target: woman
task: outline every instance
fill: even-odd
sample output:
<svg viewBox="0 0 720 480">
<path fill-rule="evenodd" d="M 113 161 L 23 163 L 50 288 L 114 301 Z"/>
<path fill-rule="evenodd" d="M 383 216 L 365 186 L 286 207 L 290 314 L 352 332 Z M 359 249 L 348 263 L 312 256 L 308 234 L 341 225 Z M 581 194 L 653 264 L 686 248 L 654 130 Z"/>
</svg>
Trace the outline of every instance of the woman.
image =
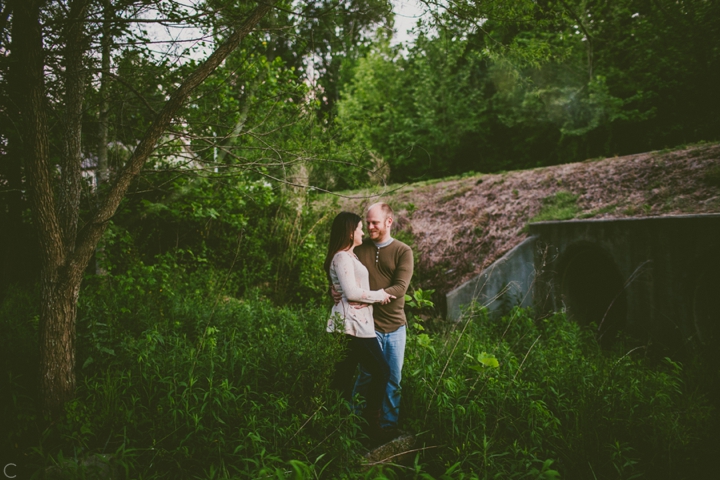
<svg viewBox="0 0 720 480">
<path fill-rule="evenodd" d="M 355 308 L 348 302 L 377 303 L 386 303 L 395 297 L 382 290 L 370 291 L 368 271 L 353 253 L 354 248 L 362 243 L 363 232 L 361 217 L 351 212 L 341 212 L 335 218 L 332 225 L 328 251 L 324 267 L 331 285 L 342 295 L 341 301 L 333 307 L 327 326 L 327 332 L 343 332 L 347 338 L 346 357 L 337 363 L 332 386 L 339 390 L 347 401 L 351 402 L 356 367 L 359 363 L 372 377 L 368 392 L 367 405 L 363 414 L 367 421 L 370 429 L 369 436 L 377 438 L 383 437 L 383 430 L 380 426 L 380 412 L 389 376 L 389 367 L 384 357 L 375 333 L 372 306 L 364 308 Z"/>
</svg>

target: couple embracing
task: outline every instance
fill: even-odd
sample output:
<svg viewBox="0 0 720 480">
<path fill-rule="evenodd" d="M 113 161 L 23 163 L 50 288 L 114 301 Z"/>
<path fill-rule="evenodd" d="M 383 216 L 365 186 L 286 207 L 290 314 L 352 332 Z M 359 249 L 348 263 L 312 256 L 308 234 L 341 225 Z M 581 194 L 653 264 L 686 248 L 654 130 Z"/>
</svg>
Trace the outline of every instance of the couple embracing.
<svg viewBox="0 0 720 480">
<path fill-rule="evenodd" d="M 400 384 L 406 339 L 407 322 L 404 311 L 404 297 L 413 273 L 413 255 L 409 246 L 390 236 L 394 218 L 392 209 L 386 203 L 376 203 L 368 208 L 366 217 L 369 239 L 363 242 L 363 226 L 361 217 L 351 212 L 340 212 L 333 221 L 328 251 L 324 266 L 330 282 L 335 302 L 327 327 L 328 332 L 338 331 L 348 336 L 345 357 L 337 363 L 332 386 L 339 390 L 350 403 L 356 393 L 367 401 L 362 415 L 368 422 L 368 435 L 375 441 L 389 440 L 398 434 L 397 430 L 400 398 Z M 360 376 L 355 381 L 355 370 L 360 365 Z"/>
</svg>

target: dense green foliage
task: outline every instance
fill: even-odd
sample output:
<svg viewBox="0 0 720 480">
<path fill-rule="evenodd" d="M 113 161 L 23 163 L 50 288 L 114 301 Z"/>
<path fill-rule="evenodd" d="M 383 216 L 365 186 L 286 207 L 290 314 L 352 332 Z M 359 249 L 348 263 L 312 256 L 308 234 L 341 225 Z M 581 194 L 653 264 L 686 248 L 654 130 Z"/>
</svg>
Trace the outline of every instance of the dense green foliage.
<svg viewBox="0 0 720 480">
<path fill-rule="evenodd" d="M 700 0 L 650 2 L 646 0 L 534 2 L 528 0 L 423 2 L 425 11 L 410 45 L 392 45 L 390 27 L 393 15 L 388 2 L 377 0 L 314 0 L 306 2 L 281 2 L 262 24 L 191 97 L 167 132 L 114 221 L 144 260 L 178 247 L 226 265 L 232 263 L 238 236 L 244 238 L 238 260 L 246 278 L 245 286 L 268 284 L 283 298 L 302 302 L 309 290 L 287 296 L 283 291 L 295 282 L 299 255 L 317 255 L 313 214 L 302 219 L 308 186 L 334 190 L 475 171 L 497 171 L 638 152 L 720 137 L 716 84 L 720 84 L 719 3 Z M 117 21 L 108 33 L 89 32 L 92 49 L 105 40 L 111 43 L 111 77 L 102 77 L 99 56 L 88 54 L 82 137 L 86 171 L 92 170 L 101 144 L 99 114 L 107 101 L 108 176 L 117 172 L 173 89 L 198 66 L 201 48 L 224 38 L 227 27 L 242 19 L 252 5 L 215 0 L 197 5 L 198 15 L 194 18 L 179 1 L 159 2 L 157 14 L 192 26 L 202 34 L 201 42 L 178 43 L 161 56 L 145 31 L 122 20 L 143 2 L 120 2 L 106 12 L 103 2 L 90 2 L 93 18 L 107 14 Z M 0 228 L 8 234 L 0 238 L 0 291 L 17 280 L 32 284 L 39 268 L 28 208 L 27 188 L 13 90 L 11 14 L 0 30 L 6 48 L 0 58 Z M 53 164 L 60 162 L 64 120 L 61 50 L 48 51 L 47 91 Z M 48 8 L 47 37 L 61 41 L 64 18 L 61 10 Z M 80 206 L 86 214 L 97 206 L 98 191 L 87 186 Z"/>
<path fill-rule="evenodd" d="M 351 448 L 357 448 L 354 436 L 355 424 L 343 415 L 348 411 L 327 388 L 329 373 L 340 345 L 339 338 L 324 334 L 321 312 L 278 309 L 263 299 L 240 301 L 223 295 L 227 280 L 204 271 L 183 275 L 177 264 L 167 263 L 152 267 L 137 266 L 125 275 L 94 279 L 88 286 L 80 306 L 78 333 L 78 364 L 81 377 L 77 399 L 67 405 L 64 421 L 36 437 L 34 427 L 39 425 L 31 389 L 33 370 L 18 353 L 26 349 L 34 351 L 31 338 L 20 344 L 21 335 L 7 329 L 19 329 L 32 337 L 32 326 L 15 321 L 23 311 L 7 301 L 3 306 L 3 371 L 24 377 L 3 378 L 3 391 L 13 398 L 3 398 L 3 412 L 18 420 L 1 446 L 6 452 L 27 453 L 17 448 L 36 445 L 33 463 L 23 468 L 37 468 L 54 458 L 78 458 L 100 451 L 114 454 L 132 478 L 225 478 L 229 475 L 251 478 L 284 466 L 284 460 L 296 458 L 310 464 L 324 453 L 335 459 L 347 458 Z M 348 444 L 329 441 L 315 449 L 311 448 L 330 433 L 347 439 Z"/>
<path fill-rule="evenodd" d="M 455 0 L 447 2 L 425 2 L 430 12 L 417 27 L 418 38 L 404 49 L 389 46 L 388 39 L 380 35 L 371 51 L 358 62 L 338 109 L 338 122 L 350 139 L 390 164 L 391 178 L 398 181 L 435 177 L 475 170 L 484 172 L 578 161 L 590 158 L 642 152 L 695 141 L 717 139 L 720 134 L 719 100 L 714 88 L 720 81 L 720 5 L 706 0 L 656 1 L 637 0 L 501 1 L 482 2 Z"/>
<path fill-rule="evenodd" d="M 2 413 L 9 431 L 0 448 L 28 474 L 42 468 L 77 479 L 90 474 L 89 457 L 100 454 L 126 478 L 344 478 L 389 476 L 415 478 L 611 478 L 700 478 L 712 448 L 717 415 L 689 372 L 676 362 L 650 363 L 642 349 L 602 351 L 591 336 L 560 314 L 535 322 L 527 311 L 516 309 L 508 316 L 492 322 L 483 312 L 468 312 L 465 322 L 449 326 L 414 316 L 404 368 L 402 426 L 418 434 L 412 467 L 362 473 L 358 468 L 365 440 L 360 431 L 362 421 L 353 416 L 328 386 L 332 367 L 341 346 L 339 339 L 324 332 L 326 309 L 277 308 L 253 292 L 241 300 L 226 296 L 229 277 L 204 269 L 190 273 L 167 258 L 155 266 L 137 265 L 125 274 L 91 279 L 81 298 L 78 331 L 79 394 L 56 424 L 44 424 L 36 412 L 34 390 L 34 313 L 29 295 L 18 292 L 8 295 L 0 307 L 0 350 L 2 354 Z"/>
<path fill-rule="evenodd" d="M 717 446 L 717 398 L 707 400 L 719 372 L 702 365 L 649 360 L 643 347 L 601 351 L 591 336 L 559 314 L 536 322 L 526 310 L 493 321 L 480 311 L 469 311 L 463 323 L 448 326 L 424 313 L 413 317 L 403 384 L 402 426 L 418 435 L 413 466 L 358 471 L 365 446 L 361 423 L 328 387 L 332 366 L 342 349 L 341 340 L 324 332 L 327 281 L 321 267 L 330 221 L 338 205 L 313 206 L 315 188 L 335 190 L 474 171 L 489 171 L 559 163 L 720 138 L 720 26 L 720 3 L 706 0 L 426 1 L 428 11 L 411 45 L 392 45 L 390 4 L 385 0 L 284 0 L 185 103 L 111 221 L 80 291 L 75 356 L 78 378 L 77 396 L 52 424 L 39 413 L 37 226 L 30 217 L 25 147 L 18 122 L 17 45 L 13 44 L 13 12 L 0 7 L 0 402 L 0 459 L 16 463 L 25 475 L 53 472 L 72 479 L 90 475 L 87 460 L 102 454 L 126 478 L 354 478 L 359 477 L 468 478 L 701 478 Z M 189 13 L 183 1 L 89 1 L 88 31 L 83 47 L 82 169 L 86 174 L 78 209 L 86 219 L 173 90 L 199 65 L 195 54 L 204 44 L 221 41 L 255 4 L 225 0 L 195 2 L 197 16 Z M 66 94 L 64 56 L 68 1 L 43 3 L 50 177 L 62 174 Z M 157 54 L 147 32 L 132 22 L 154 16 L 198 30 L 202 38 Z M 577 197 L 561 192 L 545 199 L 537 220 L 574 218 Z M 407 310 L 423 310 L 432 292 L 413 292 Z M 110 71 L 103 73 L 100 49 L 110 44 Z M 109 148 L 107 170 L 97 161 L 102 146 Z M 709 171 L 705 181 L 717 185 L 720 172 Z"/>
<path fill-rule="evenodd" d="M 163 135 L 141 173 L 128 190 L 129 202 L 115 218 L 115 227 L 129 229 L 146 259 L 165 251 L 179 230 L 194 222 L 188 234 L 197 236 L 194 226 L 219 219 L 230 237 L 238 237 L 248 219 L 257 214 L 280 243 L 300 240 L 284 229 L 288 223 L 302 229 L 297 220 L 281 213 L 281 222 L 274 222 L 279 209 L 302 211 L 309 185 L 334 185 L 339 172 L 367 181 L 363 160 L 335 139 L 336 135 L 326 124 L 328 112 L 333 110 L 343 81 L 343 66 L 366 49 L 373 29 L 392 21 L 390 5 L 386 0 L 313 0 L 302 2 L 280 1 L 261 23 L 189 97 Z M 172 0 L 160 2 L 88 0 L 68 3 L 87 5 L 87 30 L 77 48 L 82 49 L 82 128 L 72 132 L 81 145 L 77 169 L 83 171 L 79 224 L 90 217 L 171 94 L 255 7 L 255 3 L 214 0 L 189 4 Z M 11 233 L 0 237 L 0 292 L 15 282 L 34 283 L 40 267 L 29 209 L 29 186 L 24 163 L 28 158 L 27 139 L 23 139 L 18 100 L 24 86 L 18 83 L 18 66 L 23 54 L 21 43 L 14 43 L 12 6 L 0 10 L 0 134 L 0 230 Z M 75 22 L 68 19 L 67 1 L 42 2 L 41 28 L 48 44 L 43 57 L 47 72 L 44 88 L 48 133 L 50 178 L 57 181 L 63 171 L 67 98 L 72 92 L 64 75 L 66 29 Z M 158 32 L 162 25 L 176 26 L 166 36 Z M 268 203 L 266 186 L 273 184 L 274 197 Z M 100 159 L 106 149 L 107 161 Z M 254 252 L 245 261 L 253 262 Z"/>
<path fill-rule="evenodd" d="M 562 313 L 536 322 L 524 310 L 515 309 L 507 316 L 493 322 L 481 313 L 468 313 L 465 320 L 446 335 L 415 335 L 407 358 L 404 394 L 411 399 L 404 413 L 413 429 L 423 433 L 424 446 L 441 446 L 426 457 L 429 471 L 440 472 L 449 465 L 457 465 L 458 471 L 473 472 L 480 478 L 701 478 L 710 464 L 709 453 L 718 443 L 703 444 L 714 436 L 710 421 L 717 423 L 717 415 L 695 389 L 685 384 L 682 365 L 667 359 L 656 365 L 645 357 L 645 347 L 633 348 L 617 345 L 613 352 L 601 351 L 591 333 L 568 321 Z M 495 358 L 500 364 L 496 369 L 488 360 Z"/>
<path fill-rule="evenodd" d="M 105 250 L 98 264 L 113 273 L 124 273 L 138 263 L 154 264 L 170 261 L 191 269 L 206 267 L 230 272 L 233 296 L 240 297 L 254 288 L 280 303 L 309 303 L 318 302 L 326 285 L 321 266 L 312 262 L 324 254 L 327 216 L 316 214 L 304 204 L 304 199 L 264 180 L 254 180 L 248 175 L 210 177 L 202 175 L 177 176 L 160 172 L 153 179 L 166 184 L 162 188 L 150 190 L 131 196 L 116 217 L 105 242 Z M 300 212 L 295 208 L 298 201 L 303 202 Z"/>
</svg>

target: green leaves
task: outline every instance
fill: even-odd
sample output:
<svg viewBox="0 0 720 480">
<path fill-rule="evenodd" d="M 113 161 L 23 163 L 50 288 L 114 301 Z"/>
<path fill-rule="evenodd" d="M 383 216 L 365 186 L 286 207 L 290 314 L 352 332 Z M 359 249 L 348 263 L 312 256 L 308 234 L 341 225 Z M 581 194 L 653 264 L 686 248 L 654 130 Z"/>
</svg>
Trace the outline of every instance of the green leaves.
<svg viewBox="0 0 720 480">
<path fill-rule="evenodd" d="M 499 368 L 500 364 L 496 357 L 483 351 L 475 357 L 469 354 L 465 354 L 468 358 L 476 360 L 479 363 L 476 365 L 470 365 L 470 368 L 478 372 L 482 372 L 486 368 Z"/>
<path fill-rule="evenodd" d="M 211 479 L 208 465 L 213 465 L 218 478 L 254 478 L 274 472 L 301 471 L 322 478 L 363 478 L 356 468 L 360 424 L 329 387 L 334 363 L 341 355 L 342 338 L 324 333 L 328 309 L 280 308 L 263 299 L 227 297 L 212 274 L 190 275 L 178 266 L 167 265 L 133 270 L 132 275 L 105 277 L 102 282 L 89 282 L 80 298 L 77 363 L 83 364 L 77 398 L 68 404 L 66 415 L 48 429 L 41 448 L 28 452 L 27 459 L 38 464 L 62 460 L 68 451 L 81 460 L 87 454 L 124 451 L 125 445 L 133 445 L 133 453 L 116 457 L 131 477 L 156 478 L 187 475 Z M 528 310 L 515 308 L 506 318 L 490 319 L 482 309 L 469 315 L 469 323 L 443 324 L 446 330 L 408 334 L 402 388 L 402 426 L 416 433 L 419 443 L 414 469 L 417 478 L 583 478 L 590 470 L 598 478 L 702 478 L 702 460 L 697 453 L 714 441 L 716 416 L 702 393 L 713 377 L 669 359 L 653 362 L 640 350 L 600 350 L 592 335 L 559 314 L 537 321 Z M 27 297 L 7 298 L 0 308 L 3 329 L 14 335 L 5 339 L 5 352 L 18 353 L 29 344 L 14 345 L 28 327 Z M 13 440 L 22 442 L 29 422 L 34 422 L 31 399 L 15 380 L 9 384 L 17 403 L 6 403 Z M 30 349 L 22 362 L 34 362 Z"/>
<path fill-rule="evenodd" d="M 347 142 L 357 143 L 361 159 L 380 158 L 390 166 L 392 180 L 405 181 L 472 171 L 484 172 L 539 166 L 663 148 L 670 145 L 718 138 L 720 101 L 711 85 L 720 84 L 720 32 L 711 23 L 720 13 L 718 3 L 701 0 L 662 3 L 660 8 L 629 0 L 609 3 L 592 1 L 535 2 L 530 0 L 473 2 L 463 0 L 446 2 L 422 2 L 431 14 L 424 17 L 416 28 L 417 38 L 402 54 L 383 37 L 378 37 L 368 52 L 358 60 L 351 81 L 344 87 L 338 107 L 338 121 Z"/>
<path fill-rule="evenodd" d="M 655 452 L 662 448 L 689 459 L 712 429 L 703 426 L 708 420 L 705 401 L 688 393 L 695 387 L 684 386 L 682 378 L 689 378 L 676 363 L 654 362 L 625 348 L 610 352 L 600 350 L 592 335 L 560 314 L 538 321 L 533 319 L 529 311 L 516 308 L 507 317 L 491 319 L 483 312 L 473 313 L 463 324 L 449 325 L 445 334 L 426 334 L 430 339 L 409 337 L 405 368 L 410 374 L 403 381 L 403 413 L 415 431 L 425 432 L 427 445 L 444 445 L 422 455 L 431 472 L 444 472 L 451 464 L 457 472 L 472 472 L 480 478 L 583 478 L 590 467 L 597 478 L 673 478 L 697 467 L 691 461 L 681 466 L 666 462 L 659 466 Z"/>
<path fill-rule="evenodd" d="M 434 303 L 431 299 L 432 295 L 435 293 L 435 289 L 423 290 L 418 288 L 411 294 L 406 294 L 404 298 L 405 298 L 406 305 L 412 308 L 419 309 L 431 308 L 434 307 Z"/>
</svg>

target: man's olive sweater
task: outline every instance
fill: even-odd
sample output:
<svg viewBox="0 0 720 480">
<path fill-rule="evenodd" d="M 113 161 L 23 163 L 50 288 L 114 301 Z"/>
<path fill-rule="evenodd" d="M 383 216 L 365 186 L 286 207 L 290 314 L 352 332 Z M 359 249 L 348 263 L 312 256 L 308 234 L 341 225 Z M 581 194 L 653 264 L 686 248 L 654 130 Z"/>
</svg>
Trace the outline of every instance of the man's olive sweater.
<svg viewBox="0 0 720 480">
<path fill-rule="evenodd" d="M 413 254 L 409 246 L 396 239 L 392 239 L 389 244 L 378 248 L 373 241 L 367 240 L 361 245 L 355 248 L 354 252 L 363 265 L 368 269 L 370 286 L 371 290 L 384 289 L 387 293 L 398 297 L 385 305 L 375 304 L 373 315 L 376 330 L 385 333 L 391 333 L 407 323 L 404 311 L 404 296 L 409 286 L 414 267 Z"/>
</svg>

